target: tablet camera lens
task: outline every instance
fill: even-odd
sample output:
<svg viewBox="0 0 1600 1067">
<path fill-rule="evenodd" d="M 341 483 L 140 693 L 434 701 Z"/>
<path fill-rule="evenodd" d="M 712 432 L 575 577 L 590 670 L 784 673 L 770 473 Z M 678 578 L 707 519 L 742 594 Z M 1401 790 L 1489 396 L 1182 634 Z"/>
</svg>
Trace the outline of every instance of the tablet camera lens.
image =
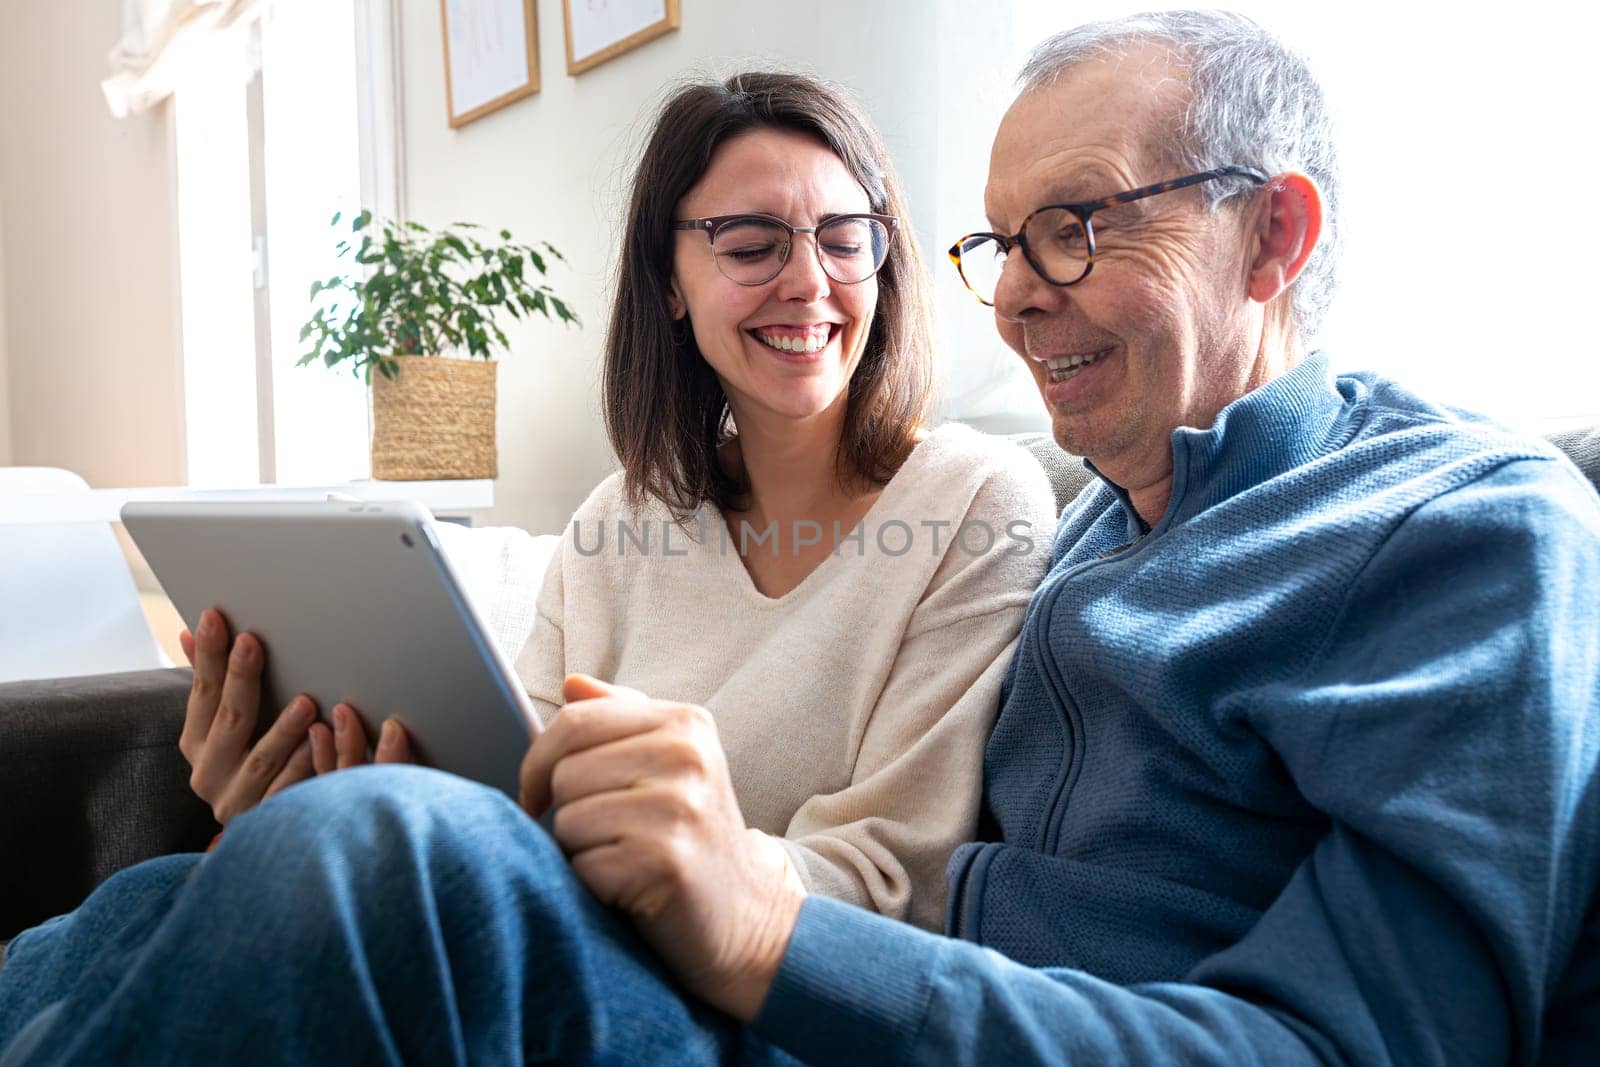
<svg viewBox="0 0 1600 1067">
<path fill-rule="evenodd" d="M 401 533 L 400 538 L 401 542 L 408 548 L 413 546 L 413 542 L 408 533 Z"/>
</svg>

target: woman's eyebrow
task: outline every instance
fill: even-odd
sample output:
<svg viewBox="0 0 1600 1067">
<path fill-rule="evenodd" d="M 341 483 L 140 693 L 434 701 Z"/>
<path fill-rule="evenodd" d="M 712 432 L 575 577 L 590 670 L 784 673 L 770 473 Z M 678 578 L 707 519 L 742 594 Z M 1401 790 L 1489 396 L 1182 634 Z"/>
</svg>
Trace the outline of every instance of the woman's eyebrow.
<svg viewBox="0 0 1600 1067">
<path fill-rule="evenodd" d="M 761 211 L 749 211 L 729 214 L 749 216 L 749 219 L 741 219 L 724 225 L 743 225 L 771 219 L 778 219 L 793 227 L 795 223 L 776 213 Z M 855 210 L 823 212 L 816 217 L 813 227 L 820 227 L 836 219 L 869 213 Z"/>
</svg>

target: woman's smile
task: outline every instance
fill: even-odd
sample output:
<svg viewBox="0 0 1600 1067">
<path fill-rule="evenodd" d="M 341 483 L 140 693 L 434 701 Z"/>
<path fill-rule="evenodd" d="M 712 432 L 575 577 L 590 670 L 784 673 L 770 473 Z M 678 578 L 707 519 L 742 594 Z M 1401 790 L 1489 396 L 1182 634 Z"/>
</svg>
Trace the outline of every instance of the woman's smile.
<svg viewBox="0 0 1600 1067">
<path fill-rule="evenodd" d="M 806 325 L 775 325 L 754 327 L 747 332 L 765 346 L 786 355 L 818 355 L 829 345 L 836 331 L 836 324 L 823 322 Z"/>
</svg>

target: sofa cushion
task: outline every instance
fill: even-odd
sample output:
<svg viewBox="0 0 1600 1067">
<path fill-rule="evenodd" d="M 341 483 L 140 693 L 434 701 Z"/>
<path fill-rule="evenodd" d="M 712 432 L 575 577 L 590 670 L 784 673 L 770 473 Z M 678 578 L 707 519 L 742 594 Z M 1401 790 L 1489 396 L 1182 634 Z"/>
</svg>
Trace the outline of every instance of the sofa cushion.
<svg viewBox="0 0 1600 1067">
<path fill-rule="evenodd" d="M 188 789 L 189 767 L 177 747 L 192 673 L 183 668 L 0 684 L 0 870 L 0 940 L 74 906 L 105 878 L 125 866 L 156 855 L 202 849 L 217 830 L 208 807 Z"/>
<path fill-rule="evenodd" d="M 1600 425 L 1592 428 L 1567 431 L 1550 434 L 1548 439 L 1568 456 L 1600 491 Z"/>
<path fill-rule="evenodd" d="M 1084 466 L 1082 458 L 1062 450 L 1049 432 L 1034 432 L 1008 435 L 1008 439 L 1029 451 L 1045 470 L 1053 490 L 1058 515 L 1095 476 Z"/>
<path fill-rule="evenodd" d="M 514 662 L 530 634 L 536 615 L 537 600 L 546 570 L 560 546 L 561 534 L 532 535 L 516 527 L 468 527 L 442 522 L 435 525 L 440 547 L 459 579 L 465 593 L 508 662 Z"/>
</svg>

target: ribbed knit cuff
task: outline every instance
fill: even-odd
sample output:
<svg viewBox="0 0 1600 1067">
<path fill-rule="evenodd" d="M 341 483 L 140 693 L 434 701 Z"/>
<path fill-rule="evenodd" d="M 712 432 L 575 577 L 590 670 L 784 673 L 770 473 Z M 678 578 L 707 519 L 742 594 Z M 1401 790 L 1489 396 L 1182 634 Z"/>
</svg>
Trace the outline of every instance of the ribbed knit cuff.
<svg viewBox="0 0 1600 1067">
<path fill-rule="evenodd" d="M 761 1036 L 808 1062 L 894 1064 L 912 1062 L 913 1049 L 931 993 L 931 979 L 944 943 L 940 937 L 842 902 L 814 895 L 806 899 L 775 981 L 752 1028 Z"/>
</svg>

